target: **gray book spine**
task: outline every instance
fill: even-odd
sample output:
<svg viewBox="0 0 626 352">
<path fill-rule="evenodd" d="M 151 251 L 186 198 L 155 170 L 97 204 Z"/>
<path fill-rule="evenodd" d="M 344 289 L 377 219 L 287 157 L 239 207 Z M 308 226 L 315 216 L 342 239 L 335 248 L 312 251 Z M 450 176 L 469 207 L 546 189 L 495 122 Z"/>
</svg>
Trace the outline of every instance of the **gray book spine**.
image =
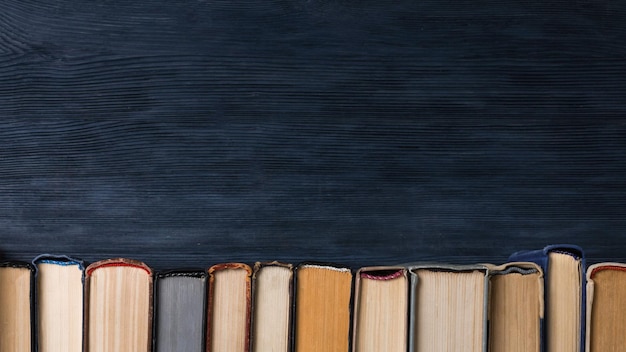
<svg viewBox="0 0 626 352">
<path fill-rule="evenodd" d="M 207 273 L 200 271 L 173 271 L 159 274 L 156 281 L 155 296 L 155 309 L 154 348 L 155 352 L 166 352 L 192 351 L 203 352 L 205 348 L 206 314 L 206 297 Z"/>
</svg>

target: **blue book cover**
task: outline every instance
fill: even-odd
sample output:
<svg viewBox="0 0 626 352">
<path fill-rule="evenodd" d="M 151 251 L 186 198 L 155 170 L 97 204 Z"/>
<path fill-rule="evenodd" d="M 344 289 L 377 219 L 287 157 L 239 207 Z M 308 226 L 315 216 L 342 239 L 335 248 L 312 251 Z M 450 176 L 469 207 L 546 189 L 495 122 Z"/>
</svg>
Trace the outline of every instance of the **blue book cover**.
<svg viewBox="0 0 626 352">
<path fill-rule="evenodd" d="M 536 263 L 541 266 L 544 272 L 544 301 L 546 305 L 543 332 L 544 340 L 543 342 L 544 346 L 543 350 L 547 352 L 564 352 L 565 350 L 560 347 L 560 343 L 555 336 L 550 336 L 549 331 L 551 330 L 550 326 L 558 325 L 564 323 L 558 321 L 558 317 L 551 316 L 549 306 L 557 303 L 550 300 L 551 291 L 550 286 L 550 281 L 557 282 L 551 276 L 550 270 L 551 262 L 550 260 L 551 254 L 560 254 L 569 256 L 575 260 L 579 267 L 578 271 L 579 279 L 579 297 L 580 303 L 579 310 L 580 320 L 578 326 L 578 330 L 579 339 L 577 348 L 580 352 L 584 352 L 585 344 L 586 295 L 585 288 L 585 258 L 583 249 L 577 245 L 569 244 L 553 244 L 537 250 L 526 250 L 513 253 L 509 258 L 509 261 L 528 261 Z M 560 312 L 567 312 L 572 310 L 561 309 Z"/>
</svg>

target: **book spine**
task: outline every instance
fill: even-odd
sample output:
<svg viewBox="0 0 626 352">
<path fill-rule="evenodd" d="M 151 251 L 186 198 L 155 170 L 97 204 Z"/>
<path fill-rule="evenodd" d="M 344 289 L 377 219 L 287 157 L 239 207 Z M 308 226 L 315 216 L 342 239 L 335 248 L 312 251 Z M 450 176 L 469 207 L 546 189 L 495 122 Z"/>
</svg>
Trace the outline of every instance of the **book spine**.
<svg viewBox="0 0 626 352">
<path fill-rule="evenodd" d="M 212 344 L 212 328 L 214 323 L 212 318 L 215 284 L 215 273 L 221 270 L 238 269 L 242 269 L 247 272 L 246 279 L 246 316 L 245 339 L 244 345 L 245 347 L 244 352 L 249 352 L 250 340 L 250 326 L 251 304 L 251 279 L 252 271 L 251 267 L 243 263 L 221 263 L 213 266 L 208 269 L 209 281 L 208 306 L 207 319 L 207 324 L 206 352 L 212 352 L 211 342 Z"/>
<path fill-rule="evenodd" d="M 148 332 L 146 351 L 152 351 L 152 344 L 153 308 L 153 300 L 154 296 L 153 291 L 153 271 L 149 266 L 142 262 L 137 260 L 125 258 L 112 258 L 94 262 L 85 268 L 84 297 L 84 322 L 85 320 L 83 335 L 84 351 L 89 351 L 89 312 L 90 290 L 90 279 L 94 271 L 101 268 L 110 267 L 133 267 L 143 270 L 147 273 L 150 282 L 148 295 L 149 299 L 148 308 L 148 326 L 150 326 Z"/>
<path fill-rule="evenodd" d="M 155 274 L 154 284 L 153 299 L 154 304 L 153 315 L 152 345 L 155 352 L 159 351 L 163 343 L 160 339 L 159 329 L 164 323 L 160 320 L 166 318 L 161 316 L 162 308 L 159 302 L 162 286 L 165 280 L 173 278 L 185 278 L 202 282 L 203 286 L 203 293 L 199 301 L 201 306 L 197 307 L 187 307 L 190 309 L 199 309 L 202 314 L 202 320 L 199 328 L 201 336 L 200 349 L 202 351 L 206 350 L 206 321 L 207 283 L 208 274 L 205 270 L 199 269 L 173 269 L 175 270 L 162 271 Z"/>
<path fill-rule="evenodd" d="M 17 261 L 5 261 L 0 263 L 0 267 L 18 268 L 22 268 L 30 270 L 30 287 L 29 291 L 30 325 L 30 351 L 36 351 L 37 349 L 35 329 L 36 329 L 35 300 L 35 289 L 34 291 L 35 283 L 34 266 L 30 263 L 23 262 Z"/>
<path fill-rule="evenodd" d="M 361 282 L 365 279 L 386 281 L 396 279 L 402 276 L 408 284 L 407 269 L 403 266 L 377 266 L 375 267 L 364 267 L 357 270 L 354 281 L 354 287 L 353 291 L 354 299 L 352 315 L 351 348 L 351 352 L 357 352 L 357 337 L 359 333 L 359 314 L 360 306 L 363 304 L 361 296 Z M 405 320 L 406 330 L 406 346 L 408 347 L 409 320 L 410 318 L 409 310 L 410 304 L 409 300 L 410 294 L 410 285 L 406 284 L 406 298 L 407 296 L 406 307 L 407 307 Z"/>
<path fill-rule="evenodd" d="M 297 351 L 296 344 L 297 346 L 297 333 L 298 329 L 297 318 L 298 282 L 298 271 L 299 271 L 306 267 L 325 267 L 334 270 L 345 271 L 349 272 L 351 277 L 350 288 L 350 296 L 348 302 L 348 313 L 350 317 L 350 321 L 348 323 L 348 342 L 347 351 L 352 351 L 352 338 L 350 338 L 353 334 L 352 319 L 353 315 L 355 283 L 353 272 L 350 267 L 344 265 L 333 263 L 307 261 L 309 262 L 302 262 L 296 266 L 294 270 L 293 293 L 293 297 L 292 314 L 294 322 L 292 325 L 292 350 Z"/>
<path fill-rule="evenodd" d="M 482 328 L 483 328 L 481 345 L 482 351 L 487 352 L 488 342 L 488 321 L 487 317 L 488 311 L 489 286 L 488 273 L 488 267 L 482 264 L 472 265 L 456 265 L 435 263 L 429 264 L 420 264 L 412 265 L 407 268 L 410 278 L 410 293 L 409 316 L 409 351 L 416 351 L 416 341 L 415 334 L 417 323 L 417 319 L 415 313 L 418 303 L 417 301 L 419 277 L 415 270 L 422 269 L 440 271 L 461 272 L 478 270 L 484 273 L 483 284 L 483 289 L 484 293 L 482 298 L 483 312 Z"/>
<path fill-rule="evenodd" d="M 251 303 L 250 326 L 250 336 L 249 351 L 255 352 L 253 339 L 255 332 L 255 314 L 254 310 L 257 303 L 257 276 L 262 269 L 267 267 L 276 266 L 286 268 L 290 272 L 288 293 L 289 297 L 289 307 L 292 307 L 293 303 L 294 269 L 292 264 L 275 261 L 269 262 L 256 262 L 253 268 L 251 283 Z M 287 345 L 288 351 L 291 351 L 292 341 L 292 337 L 293 313 L 293 309 L 290 309 L 288 319 L 288 338 Z"/>
<path fill-rule="evenodd" d="M 580 346 L 580 352 L 584 352 L 586 344 L 586 312 L 587 308 L 586 299 L 586 279 L 585 274 L 586 262 L 584 250 L 579 246 L 571 244 L 552 244 L 538 250 L 526 250 L 515 252 L 509 257 L 509 261 L 526 261 L 533 262 L 539 265 L 543 271 L 544 275 L 544 304 L 549 305 L 550 303 L 547 298 L 548 294 L 549 271 L 548 270 L 549 262 L 548 255 L 552 252 L 556 252 L 566 254 L 580 260 L 581 264 L 581 271 L 580 275 L 581 285 L 581 289 L 580 293 L 581 297 Z M 546 326 L 545 321 L 551 318 L 546 316 L 543 323 L 542 334 L 542 351 L 547 351 L 547 341 L 550 337 L 546 333 Z"/>
<path fill-rule="evenodd" d="M 38 282 L 39 272 L 39 264 L 51 264 L 64 266 L 67 265 L 76 265 L 81 272 L 81 281 L 83 285 L 83 291 L 84 293 L 85 272 L 85 268 L 83 260 L 65 255 L 43 254 L 36 257 L 31 261 L 34 269 L 34 274 L 33 285 L 34 289 L 33 298 L 34 303 L 33 314 L 35 322 L 33 333 L 34 337 L 35 351 L 39 350 L 39 344 L 40 346 L 39 337 L 40 333 L 39 322 L 40 319 L 38 305 L 40 287 Z M 85 324 L 84 315 L 81 322 L 83 327 Z M 84 297 L 81 303 L 84 304 Z"/>
</svg>

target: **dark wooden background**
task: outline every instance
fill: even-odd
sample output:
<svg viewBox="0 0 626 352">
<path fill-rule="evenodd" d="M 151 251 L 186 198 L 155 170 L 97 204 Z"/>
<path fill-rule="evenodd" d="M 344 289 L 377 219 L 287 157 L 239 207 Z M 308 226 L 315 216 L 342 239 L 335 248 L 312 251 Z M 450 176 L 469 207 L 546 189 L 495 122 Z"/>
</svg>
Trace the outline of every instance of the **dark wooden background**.
<svg viewBox="0 0 626 352">
<path fill-rule="evenodd" d="M 40 253 L 63 253 L 93 261 L 119 255 L 143 260 L 157 269 L 208 265 L 225 261 L 280 260 L 294 262 L 308 260 L 331 261 L 355 266 L 424 260 L 503 262 L 512 251 L 563 242 L 584 246 L 590 262 L 626 259 L 626 2 L 609 0 L 515 1 L 400 0 L 396 1 L 317 0 L 241 1 L 4 0 L 0 2 L 0 254 L 4 259 L 28 260 Z"/>
</svg>

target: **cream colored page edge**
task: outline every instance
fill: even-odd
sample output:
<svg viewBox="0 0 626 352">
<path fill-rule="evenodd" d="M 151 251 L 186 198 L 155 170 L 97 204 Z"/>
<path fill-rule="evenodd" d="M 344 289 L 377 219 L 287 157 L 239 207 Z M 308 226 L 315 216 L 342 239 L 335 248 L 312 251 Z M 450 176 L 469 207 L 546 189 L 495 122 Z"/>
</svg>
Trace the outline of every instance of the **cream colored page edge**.
<svg viewBox="0 0 626 352">
<path fill-rule="evenodd" d="M 483 281 L 484 285 L 483 302 L 483 318 L 482 351 L 487 352 L 488 345 L 487 330 L 487 323 L 489 288 L 489 282 L 488 277 L 489 265 L 483 264 L 458 265 L 435 263 L 428 263 L 426 264 L 417 264 L 408 266 L 407 270 L 409 277 L 410 292 L 409 299 L 409 335 L 408 340 L 409 348 L 409 352 L 415 352 L 415 324 L 416 324 L 414 311 L 416 307 L 416 291 L 419 278 L 415 271 L 421 269 L 438 269 L 454 271 L 459 271 L 478 270 L 484 272 Z"/>
<path fill-rule="evenodd" d="M 407 272 L 407 268 L 402 266 L 372 266 L 370 267 L 363 267 L 357 270 L 354 277 L 355 284 L 354 285 L 354 295 L 355 295 L 353 307 L 352 342 L 352 351 L 357 352 L 356 347 L 356 343 L 358 323 L 358 313 L 360 302 L 360 283 L 361 279 L 360 277 L 362 272 L 366 271 L 389 270 L 403 270 L 403 276 L 407 281 L 407 285 L 409 290 L 411 289 L 410 282 Z M 407 318 L 407 329 L 411 328 L 408 325 L 410 325 L 409 321 Z M 407 307 L 410 307 L 410 303 L 411 302 L 407 301 Z"/>
<path fill-rule="evenodd" d="M 544 296 L 545 292 L 544 283 L 544 273 L 542 269 L 538 264 L 531 262 L 510 262 L 499 265 L 489 264 L 484 264 L 488 269 L 490 276 L 492 271 L 503 271 L 511 267 L 517 267 L 531 269 L 536 269 L 539 274 L 537 278 L 538 282 L 540 302 L 539 306 L 540 312 L 540 318 L 543 319 L 545 312 L 545 301 Z M 491 288 L 488 289 L 491 290 Z"/>
</svg>

